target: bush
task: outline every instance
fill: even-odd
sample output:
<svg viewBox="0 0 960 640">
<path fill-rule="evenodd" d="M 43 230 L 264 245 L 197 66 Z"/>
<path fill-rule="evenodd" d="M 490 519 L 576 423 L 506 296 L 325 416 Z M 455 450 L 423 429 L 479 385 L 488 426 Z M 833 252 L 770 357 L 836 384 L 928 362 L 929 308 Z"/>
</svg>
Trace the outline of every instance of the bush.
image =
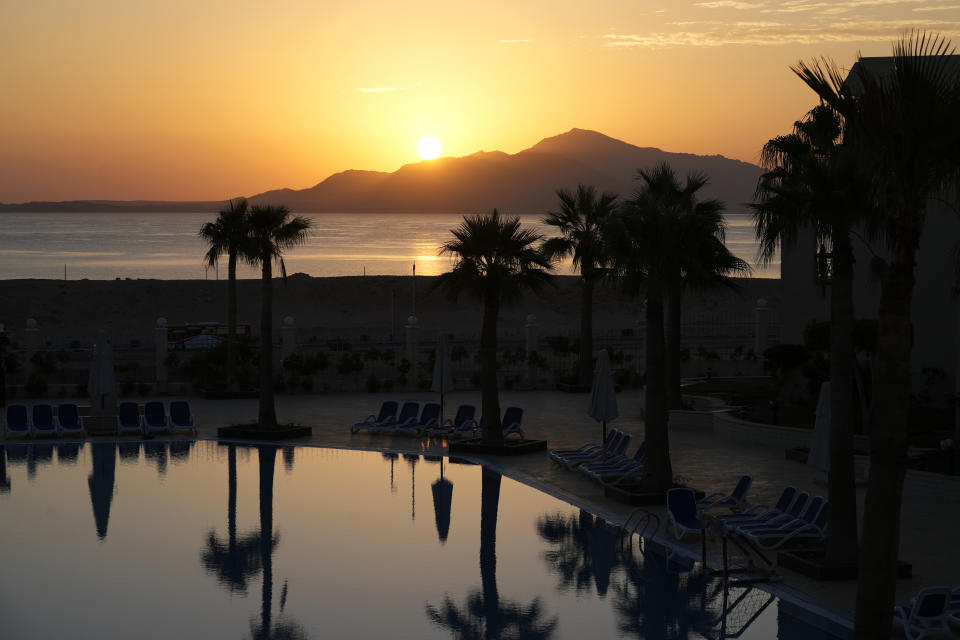
<svg viewBox="0 0 960 640">
<path fill-rule="evenodd" d="M 142 382 L 137 385 L 137 391 L 140 396 L 146 396 L 150 394 L 151 390 L 151 385 L 144 382 Z"/>
<path fill-rule="evenodd" d="M 777 376 L 781 375 L 786 371 L 800 366 L 807 362 L 809 358 L 809 354 L 807 350 L 803 345 L 789 344 L 781 344 L 768 348 L 764 353 L 764 368 Z"/>
<path fill-rule="evenodd" d="M 25 386 L 25 390 L 28 395 L 34 397 L 43 395 L 47 391 L 48 385 L 45 378 L 41 375 L 37 373 L 30 373 Z"/>
<path fill-rule="evenodd" d="M 383 385 L 379 377 L 375 374 L 371 373 L 367 378 L 365 386 L 368 393 L 379 393 Z"/>
<path fill-rule="evenodd" d="M 121 394 L 128 397 L 133 395 L 136 389 L 136 385 L 129 379 L 125 380 L 121 383 Z"/>
<path fill-rule="evenodd" d="M 88 392 L 87 383 L 83 382 L 85 383 L 80 383 L 76 385 L 75 390 L 76 395 L 80 397 L 88 397 Z"/>
</svg>

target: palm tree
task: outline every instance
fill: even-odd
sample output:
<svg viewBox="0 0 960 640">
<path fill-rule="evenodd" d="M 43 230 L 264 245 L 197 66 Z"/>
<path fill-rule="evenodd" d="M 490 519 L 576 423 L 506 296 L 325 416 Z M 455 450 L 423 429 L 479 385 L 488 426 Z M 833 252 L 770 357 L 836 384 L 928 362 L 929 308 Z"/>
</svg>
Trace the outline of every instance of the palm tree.
<svg viewBox="0 0 960 640">
<path fill-rule="evenodd" d="M 680 352 L 682 296 L 685 290 L 707 290 L 722 286 L 738 292 L 740 290 L 729 274 L 749 273 L 750 267 L 746 262 L 732 254 L 724 243 L 726 224 L 723 214 L 724 204 L 714 199 L 699 201 L 696 193 L 709 183 L 707 176 L 699 171 L 687 175 L 686 182 L 681 186 L 678 181 L 668 192 L 675 221 L 673 258 L 676 262 L 666 293 L 666 310 L 665 328 L 667 397 L 669 409 L 682 409 L 680 378 Z"/>
<path fill-rule="evenodd" d="M 483 428 L 483 440 L 486 444 L 501 445 L 503 440 L 501 428 L 496 369 L 497 325 L 501 304 L 515 302 L 524 288 L 539 294 L 550 280 L 549 272 L 553 261 L 535 246 L 542 241 L 543 236 L 531 230 L 522 228 L 518 217 L 502 218 L 495 208 L 489 215 L 464 216 L 463 222 L 451 232 L 455 238 L 442 245 L 440 253 L 455 256 L 456 261 L 452 270 L 439 276 L 435 285 L 445 289 L 450 300 L 455 302 L 463 292 L 483 301 L 483 310 L 480 351 Z"/>
<path fill-rule="evenodd" d="M 647 328 L 646 435 L 647 455 L 645 487 L 654 491 L 665 491 L 673 484 L 667 427 L 668 419 L 668 360 L 664 321 L 664 302 L 674 298 L 672 319 L 679 320 L 679 298 L 684 282 L 698 286 L 722 277 L 728 272 L 746 270 L 745 263 L 729 254 L 722 242 L 723 221 L 719 213 L 723 206 L 715 201 L 697 202 L 695 194 L 707 181 L 702 174 L 694 173 L 682 184 L 668 164 L 663 163 L 649 170 L 638 170 L 638 178 L 643 182 L 640 191 L 626 203 L 620 216 L 610 226 L 610 245 L 614 258 L 614 269 L 622 285 L 635 295 L 645 294 Z M 670 343 L 679 363 L 679 327 L 677 325 Z"/>
<path fill-rule="evenodd" d="M 874 226 L 885 240 L 888 254 L 880 272 L 881 289 L 878 316 L 878 333 L 871 432 L 871 469 L 864 510 L 855 619 L 855 638 L 890 637 L 899 545 L 901 506 L 907 452 L 910 385 L 911 309 L 917 256 L 928 200 L 960 180 L 960 126 L 955 115 L 960 111 L 960 82 L 951 44 L 941 37 L 911 32 L 894 45 L 892 68 L 887 76 L 878 76 L 860 56 L 850 75 L 859 87 L 855 94 L 834 63 L 825 60 L 809 65 L 801 63 L 793 70 L 828 104 L 845 118 L 845 143 L 855 147 L 876 198 L 878 221 Z"/>
<path fill-rule="evenodd" d="M 560 202 L 559 211 L 548 213 L 543 222 L 558 229 L 562 235 L 547 240 L 543 246 L 544 253 L 555 259 L 562 259 L 572 255 L 573 266 L 580 271 L 581 303 L 580 356 L 578 383 L 581 387 L 588 387 L 592 384 L 593 364 L 592 302 L 595 285 L 608 273 L 609 253 L 606 247 L 604 227 L 611 214 L 616 210 L 617 194 L 603 192 L 598 199 L 595 187 L 579 184 L 575 193 L 561 189 L 556 192 Z"/>
<path fill-rule="evenodd" d="M 311 223 L 309 219 L 291 215 L 289 209 L 281 205 L 259 205 L 251 208 L 249 216 L 249 252 L 244 256 L 251 264 L 260 266 L 262 271 L 261 345 L 260 366 L 260 391 L 258 425 L 262 430 L 276 427 L 273 379 L 272 301 L 272 268 L 274 260 L 279 260 L 284 279 L 286 274 L 282 256 L 285 251 L 305 243 Z"/>
<path fill-rule="evenodd" d="M 248 240 L 248 204 L 245 198 L 228 201 L 228 206 L 220 211 L 215 221 L 205 223 L 198 234 L 209 246 L 204 261 L 210 266 L 216 266 L 222 256 L 227 255 L 228 273 L 228 314 L 227 318 L 228 330 L 226 349 L 226 365 L 227 385 L 229 390 L 236 390 L 236 351 L 237 293 L 236 274 L 237 260 L 244 255 L 246 248 L 245 244 Z"/>
<path fill-rule="evenodd" d="M 853 339 L 854 318 L 853 297 L 853 248 L 851 238 L 851 228 L 867 207 L 867 193 L 852 151 L 840 143 L 843 122 L 838 113 L 829 106 L 821 105 L 811 110 L 802 121 L 795 123 L 793 133 L 772 139 L 763 147 L 762 160 L 768 171 L 761 176 L 757 189 L 757 202 L 752 206 L 763 260 L 771 260 L 778 247 L 792 247 L 801 228 L 812 228 L 817 246 L 831 246 L 830 398 L 831 402 L 828 534 L 825 563 L 833 565 L 844 564 L 857 555 L 856 501 L 853 450 L 855 355 Z"/>
</svg>

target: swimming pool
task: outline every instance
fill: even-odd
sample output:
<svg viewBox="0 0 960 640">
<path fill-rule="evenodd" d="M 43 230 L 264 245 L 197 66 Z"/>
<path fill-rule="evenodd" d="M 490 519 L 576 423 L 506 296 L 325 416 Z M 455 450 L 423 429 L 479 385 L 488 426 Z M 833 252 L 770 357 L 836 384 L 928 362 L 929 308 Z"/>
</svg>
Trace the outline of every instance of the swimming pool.
<svg viewBox="0 0 960 640">
<path fill-rule="evenodd" d="M 0 635 L 6 639 L 55 638 L 451 638 L 781 638 L 829 638 L 830 624 L 760 589 L 730 587 L 705 573 L 699 565 L 652 543 L 621 544 L 616 529 L 592 514 L 483 467 L 456 460 L 308 447 L 254 447 L 207 442 L 151 440 L 65 444 L 6 444 L 0 456 Z"/>
</svg>

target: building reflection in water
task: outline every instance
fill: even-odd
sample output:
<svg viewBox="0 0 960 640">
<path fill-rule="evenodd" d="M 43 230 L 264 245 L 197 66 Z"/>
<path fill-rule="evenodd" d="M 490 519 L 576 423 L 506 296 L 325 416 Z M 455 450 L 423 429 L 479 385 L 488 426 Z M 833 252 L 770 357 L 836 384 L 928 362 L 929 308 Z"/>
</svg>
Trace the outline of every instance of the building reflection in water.
<svg viewBox="0 0 960 640">
<path fill-rule="evenodd" d="M 552 638 L 557 627 L 557 617 L 548 618 L 538 597 L 526 605 L 513 601 L 500 598 L 496 577 L 496 534 L 501 478 L 501 474 L 483 467 L 481 482 L 480 561 L 481 590 L 469 593 L 461 604 L 456 603 L 447 593 L 440 605 L 427 604 L 425 608 L 428 619 L 436 625 L 449 630 L 456 638 L 518 638 L 533 640 Z"/>
</svg>

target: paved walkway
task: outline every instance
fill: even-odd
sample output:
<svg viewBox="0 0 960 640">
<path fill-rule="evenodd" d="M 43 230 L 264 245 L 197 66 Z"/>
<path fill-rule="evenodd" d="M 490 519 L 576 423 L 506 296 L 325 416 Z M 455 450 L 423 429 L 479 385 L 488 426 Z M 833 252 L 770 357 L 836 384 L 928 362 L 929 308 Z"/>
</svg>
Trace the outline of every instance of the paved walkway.
<svg viewBox="0 0 960 640">
<path fill-rule="evenodd" d="M 814 494 L 826 493 L 824 474 L 798 463 L 785 460 L 782 447 L 754 446 L 724 440 L 706 431 L 678 431 L 669 434 L 674 474 L 690 486 L 707 492 L 731 490 L 739 476 L 748 472 L 754 479 L 748 498 L 753 503 L 774 503 L 783 487 L 790 484 Z M 914 578 L 898 582 L 897 602 L 906 603 L 920 588 L 933 585 L 960 585 L 960 554 L 956 550 L 955 532 L 960 524 L 960 493 L 933 492 L 909 476 L 904 491 L 901 557 L 913 563 Z M 313 436 L 296 443 L 322 446 L 445 453 L 445 441 L 361 434 L 350 435 L 348 426 L 378 409 L 382 399 L 436 401 L 438 395 L 429 393 L 277 396 L 278 420 L 313 427 Z M 547 439 L 551 448 L 574 448 L 585 442 L 600 440 L 601 426 L 586 415 L 589 395 L 547 391 L 501 392 L 501 408 L 516 405 L 526 409 L 523 426 L 528 438 Z M 544 489 L 616 521 L 624 519 L 632 508 L 605 498 L 599 486 L 552 463 L 546 454 L 540 453 L 511 458 L 499 458 L 491 462 L 509 476 Z M 209 400 L 190 398 L 202 438 L 215 438 L 217 427 L 253 421 L 257 413 L 257 400 Z M 854 609 L 855 582 L 818 582 L 781 569 L 786 585 L 849 613 Z M 642 403 L 639 391 L 629 391 L 618 396 L 620 416 L 612 425 L 633 435 L 635 444 L 642 439 L 644 428 L 640 415 Z M 444 415 L 451 416 L 459 403 L 479 404 L 478 392 L 454 392 L 446 395 Z M 864 489 L 859 489 L 858 502 L 862 509 Z M 692 536 L 688 539 L 693 549 L 699 542 Z"/>
</svg>

